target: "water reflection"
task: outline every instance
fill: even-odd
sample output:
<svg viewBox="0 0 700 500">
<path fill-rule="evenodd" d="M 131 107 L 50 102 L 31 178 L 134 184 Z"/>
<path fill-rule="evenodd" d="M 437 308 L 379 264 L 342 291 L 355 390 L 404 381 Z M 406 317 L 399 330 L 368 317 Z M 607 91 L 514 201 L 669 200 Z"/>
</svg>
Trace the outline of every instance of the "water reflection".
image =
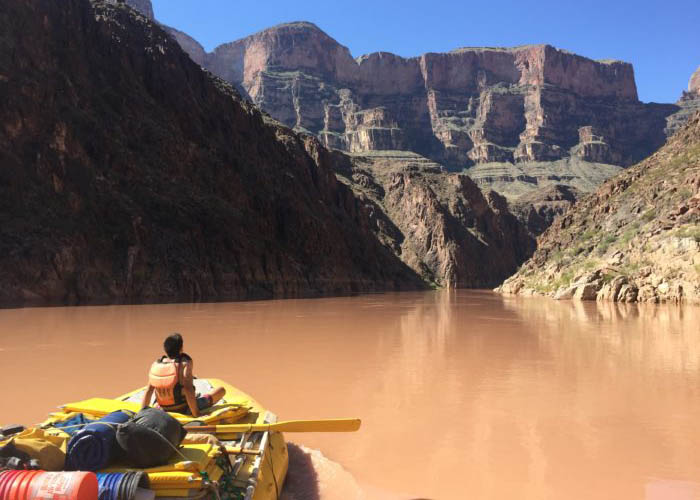
<svg viewBox="0 0 700 500">
<path fill-rule="evenodd" d="M 220 377 L 250 392 L 284 418 L 362 416 L 363 431 L 352 435 L 306 435 L 289 437 L 343 465 L 366 490 L 391 491 L 401 498 L 585 499 L 594 498 L 698 498 L 700 475 L 700 308 L 541 300 L 498 296 L 487 292 L 443 291 L 340 298 L 217 304 L 30 309 L 0 311 L 0 362 L 4 368 L 5 398 L 17 406 L 3 408 L 2 420 L 36 421 L 56 404 L 95 395 L 112 396 L 142 384 L 149 364 L 157 356 L 164 333 L 181 330 L 199 375 Z"/>
</svg>

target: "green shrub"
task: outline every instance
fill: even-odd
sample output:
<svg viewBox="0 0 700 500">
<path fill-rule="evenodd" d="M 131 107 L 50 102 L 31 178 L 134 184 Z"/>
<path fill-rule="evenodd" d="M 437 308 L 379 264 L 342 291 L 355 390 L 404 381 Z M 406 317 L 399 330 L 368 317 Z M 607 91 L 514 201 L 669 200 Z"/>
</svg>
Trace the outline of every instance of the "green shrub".
<svg viewBox="0 0 700 500">
<path fill-rule="evenodd" d="M 639 226 L 635 223 L 629 228 L 624 232 L 620 239 L 621 245 L 627 245 L 638 233 Z"/>
<path fill-rule="evenodd" d="M 615 235 L 610 234 L 605 237 L 598 246 L 597 251 L 598 255 L 601 256 L 605 254 L 609 248 L 617 239 Z"/>
<path fill-rule="evenodd" d="M 676 231 L 675 236 L 679 238 L 693 238 L 696 242 L 700 242 L 700 227 L 694 227 L 684 227 Z"/>
<path fill-rule="evenodd" d="M 586 242 L 587 241 L 594 237 L 597 233 L 597 232 L 593 230 L 589 230 L 585 232 L 581 235 L 581 237 L 582 241 Z"/>
</svg>

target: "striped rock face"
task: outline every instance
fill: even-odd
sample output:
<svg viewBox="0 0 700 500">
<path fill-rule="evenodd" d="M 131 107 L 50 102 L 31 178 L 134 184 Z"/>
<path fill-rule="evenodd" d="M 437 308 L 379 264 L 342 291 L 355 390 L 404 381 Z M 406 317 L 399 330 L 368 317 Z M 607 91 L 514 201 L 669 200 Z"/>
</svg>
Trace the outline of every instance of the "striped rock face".
<svg viewBox="0 0 700 500">
<path fill-rule="evenodd" d="M 203 56 L 202 47 L 178 33 L 175 38 L 197 63 L 237 87 L 250 100 L 286 126 L 314 134 L 326 147 L 355 153 L 385 150 L 410 151 L 458 169 L 475 164 L 545 162 L 567 159 L 629 166 L 659 148 L 665 140 L 665 117 L 676 111 L 674 106 L 648 106 L 638 100 L 632 64 L 612 60 L 594 61 L 545 44 L 506 48 L 464 48 L 445 53 L 430 53 L 408 58 L 381 51 L 354 59 L 349 50 L 312 23 L 297 22 L 279 25 L 219 47 Z"/>
</svg>

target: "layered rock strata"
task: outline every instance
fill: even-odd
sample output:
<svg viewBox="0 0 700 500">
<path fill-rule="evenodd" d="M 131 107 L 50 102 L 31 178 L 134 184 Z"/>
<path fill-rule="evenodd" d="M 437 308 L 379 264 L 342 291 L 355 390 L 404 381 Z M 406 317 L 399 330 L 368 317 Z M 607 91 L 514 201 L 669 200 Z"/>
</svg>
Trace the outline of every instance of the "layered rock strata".
<svg viewBox="0 0 700 500">
<path fill-rule="evenodd" d="M 467 173 L 485 190 L 493 189 L 506 196 L 536 235 L 545 228 L 553 213 L 561 213 L 565 205 L 547 194 L 557 186 L 571 188 L 570 193 L 592 191 L 610 176 L 654 151 L 700 107 L 697 72 L 691 80 L 689 90 L 675 106 L 639 103 L 631 65 L 613 61 L 594 61 L 543 45 L 507 49 L 485 48 L 463 48 L 447 54 L 430 54 L 408 59 L 387 53 L 372 54 L 353 60 L 348 50 L 310 23 L 300 22 L 275 27 L 221 47 L 209 54 L 191 36 L 166 27 L 196 62 L 229 81 L 271 115 L 290 126 L 314 134 L 328 147 L 354 152 L 399 150 L 417 152 L 454 170 L 472 166 Z M 523 199 L 532 201 L 530 207 L 523 206 Z"/>
<path fill-rule="evenodd" d="M 566 158 L 628 166 L 648 155 L 664 142 L 665 118 L 677 109 L 673 106 L 639 103 L 631 64 L 615 61 L 593 61 L 544 44 L 511 48 L 465 48 L 446 53 L 430 53 L 410 59 L 379 51 L 353 60 L 348 50 L 311 23 L 299 22 L 278 26 L 237 41 L 219 46 L 201 62 L 205 67 L 240 88 L 263 109 L 288 126 L 315 134 L 328 147 L 353 152 L 376 150 L 411 150 L 452 167 L 494 162 L 554 161 Z M 201 46 L 193 48 L 182 45 L 201 61 Z"/>
<path fill-rule="evenodd" d="M 700 113 L 696 113 L 681 130 L 676 133 L 663 148 L 647 159 L 603 184 L 595 193 L 582 199 L 562 217 L 558 218 L 538 241 L 538 249 L 519 271 L 498 289 L 504 293 L 529 295 L 542 294 L 562 299 L 609 300 L 624 302 L 675 302 L 700 303 Z"/>
<path fill-rule="evenodd" d="M 4 0 L 0 18 L 0 183 L 0 298 L 4 303 L 27 301 L 149 301 L 231 299 L 414 288 L 424 286 L 419 277 L 378 240 L 368 222 L 371 218 L 365 206 L 335 176 L 325 154 L 308 155 L 306 140 L 264 117 L 255 107 L 242 101 L 231 86 L 201 70 L 160 27 L 122 4 L 87 0 Z"/>
<path fill-rule="evenodd" d="M 567 185 L 557 184 L 552 184 L 527 193 L 517 198 L 517 201 L 513 203 L 513 213 L 524 221 L 529 232 L 534 235 L 540 235 L 550 226 L 556 217 L 565 213 L 577 200 L 581 194 L 577 189 Z"/>
<path fill-rule="evenodd" d="M 353 60 L 348 50 L 310 23 L 299 22 L 275 27 L 238 41 L 220 46 L 209 55 L 191 36 L 165 26 L 195 61 L 233 84 L 268 113 L 289 126 L 316 135 L 326 146 L 356 153 L 397 150 L 417 152 L 454 170 L 474 165 L 467 172 L 484 190 L 493 189 L 506 196 L 535 235 L 568 205 L 550 197 L 548 191 L 560 185 L 571 193 L 590 191 L 619 170 L 618 165 L 629 165 L 649 154 L 686 121 L 699 102 L 686 96 L 675 105 L 639 104 L 631 65 L 613 61 L 593 61 L 544 45 L 508 49 L 470 48 L 406 59 L 387 53 L 372 54 Z M 532 201 L 527 208 L 522 200 Z"/>
<path fill-rule="evenodd" d="M 509 210 L 506 200 L 494 191 L 483 193 L 467 175 L 446 172 L 441 166 L 418 155 L 402 152 L 353 155 L 351 162 L 337 152 L 335 167 L 340 179 L 346 182 L 369 209 L 370 224 L 380 240 L 426 281 L 437 286 L 452 287 L 486 287 L 499 283 L 513 272 L 534 250 L 535 242 L 526 229 Z"/>
</svg>

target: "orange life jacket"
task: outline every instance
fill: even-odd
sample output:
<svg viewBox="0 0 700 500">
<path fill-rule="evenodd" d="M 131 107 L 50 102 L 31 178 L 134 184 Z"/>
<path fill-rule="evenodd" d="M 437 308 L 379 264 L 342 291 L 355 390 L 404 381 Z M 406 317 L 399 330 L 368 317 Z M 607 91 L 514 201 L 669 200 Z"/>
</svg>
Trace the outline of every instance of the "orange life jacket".
<svg viewBox="0 0 700 500">
<path fill-rule="evenodd" d="M 168 359 L 164 355 L 152 364 L 149 374 L 149 383 L 155 390 L 156 400 L 163 409 L 169 411 L 181 409 L 187 405 L 187 404 L 182 392 L 182 386 L 180 380 L 180 376 L 182 361 L 180 357 L 174 360 Z"/>
</svg>

